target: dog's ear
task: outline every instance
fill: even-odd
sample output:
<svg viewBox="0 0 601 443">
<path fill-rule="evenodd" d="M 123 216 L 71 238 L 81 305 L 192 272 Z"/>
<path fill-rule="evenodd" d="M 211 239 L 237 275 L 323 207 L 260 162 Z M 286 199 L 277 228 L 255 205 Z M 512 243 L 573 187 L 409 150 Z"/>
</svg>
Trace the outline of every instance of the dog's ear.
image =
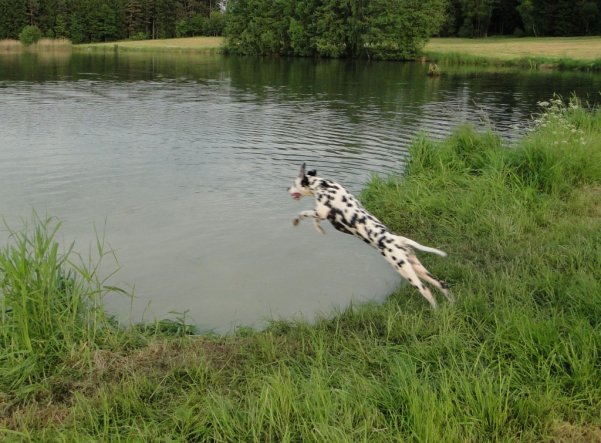
<svg viewBox="0 0 601 443">
<path fill-rule="evenodd" d="M 305 173 L 306 163 L 303 163 L 300 169 L 299 177 L 301 178 L 305 176 Z"/>
<path fill-rule="evenodd" d="M 317 172 L 316 170 L 311 170 L 307 172 L 307 175 L 312 176 L 316 176 Z"/>
</svg>

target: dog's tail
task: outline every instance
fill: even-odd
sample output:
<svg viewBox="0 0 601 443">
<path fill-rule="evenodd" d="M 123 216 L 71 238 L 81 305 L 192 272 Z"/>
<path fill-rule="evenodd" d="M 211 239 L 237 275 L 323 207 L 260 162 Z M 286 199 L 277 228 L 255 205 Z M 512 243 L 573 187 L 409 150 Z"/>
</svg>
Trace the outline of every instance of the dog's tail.
<svg viewBox="0 0 601 443">
<path fill-rule="evenodd" d="M 410 246 L 414 248 L 422 251 L 436 254 L 440 256 L 445 257 L 447 256 L 446 252 L 442 251 L 438 249 L 425 246 L 418 243 L 410 239 L 406 238 L 403 237 L 405 243 Z"/>
</svg>

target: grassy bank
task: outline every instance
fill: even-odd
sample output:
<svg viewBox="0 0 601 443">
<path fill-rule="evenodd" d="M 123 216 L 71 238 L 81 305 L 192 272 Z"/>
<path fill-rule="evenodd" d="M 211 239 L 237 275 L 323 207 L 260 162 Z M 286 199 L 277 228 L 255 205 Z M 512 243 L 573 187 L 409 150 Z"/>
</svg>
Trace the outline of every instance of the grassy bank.
<svg viewBox="0 0 601 443">
<path fill-rule="evenodd" d="M 497 37 L 495 38 L 465 39 L 457 38 L 433 38 L 426 45 L 424 52 L 428 59 L 439 64 L 468 64 L 502 66 L 536 69 L 550 69 L 596 71 L 601 70 L 601 37 L 543 37 L 519 38 Z"/>
<path fill-rule="evenodd" d="M 114 51 L 112 50 L 127 51 L 166 52 L 185 52 L 208 53 L 216 53 L 221 52 L 224 39 L 221 37 L 190 37 L 188 38 L 158 39 L 152 40 L 138 40 L 140 41 L 131 40 L 103 43 L 81 44 L 75 46 L 75 50 L 94 51 Z"/>
<path fill-rule="evenodd" d="M 278 322 L 259 332 L 244 329 L 226 337 L 188 336 L 182 324 L 168 323 L 123 329 L 106 317 L 100 308 L 103 294 L 114 290 L 98 279 L 94 266 L 70 254 L 60 253 L 52 239 L 52 223 L 15 235 L 13 244 L 0 251 L 0 286 L 2 293 L 0 336 L 0 435 L 7 441 L 447 441 L 601 441 L 601 113 L 553 101 L 540 118 L 535 130 L 516 146 L 507 149 L 496 136 L 462 128 L 446 141 L 435 143 L 423 137 L 411 147 L 411 159 L 406 176 L 372 180 L 362 196 L 365 204 L 395 231 L 449 252 L 447 259 L 422 253 L 424 263 L 436 275 L 447 280 L 458 301 L 433 312 L 412 288 L 403 287 L 384 303 L 356 306 L 312 324 Z"/>
</svg>

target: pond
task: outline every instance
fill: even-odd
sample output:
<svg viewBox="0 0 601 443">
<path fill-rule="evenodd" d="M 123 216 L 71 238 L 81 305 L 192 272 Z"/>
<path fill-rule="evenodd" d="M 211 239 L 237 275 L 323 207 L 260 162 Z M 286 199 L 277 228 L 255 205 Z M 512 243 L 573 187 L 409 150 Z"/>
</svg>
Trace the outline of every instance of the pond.
<svg viewBox="0 0 601 443">
<path fill-rule="evenodd" d="M 482 128 L 493 127 L 511 142 L 525 131 L 538 101 L 549 99 L 555 92 L 597 99 L 601 77 L 587 74 L 545 73 L 490 73 L 474 70 L 450 71 L 438 78 L 426 77 L 427 64 L 299 59 L 229 58 L 216 55 L 83 54 L 75 53 L 56 56 L 40 54 L 0 55 L 0 214 L 12 227 L 31 217 L 32 209 L 64 221 L 59 237 L 83 253 L 95 242 L 95 229 L 103 234 L 118 258 L 120 270 L 111 281 L 134 292 L 134 301 L 118 297 L 108 300 L 108 309 L 124 321 L 172 317 L 186 310 L 188 319 L 204 330 L 229 331 L 239 325 L 260 326 L 270 319 L 312 318 L 317 312 L 326 315 L 355 301 L 382 300 L 400 284 L 400 278 L 372 248 L 327 226 L 325 237 L 314 231 L 311 222 L 292 227 L 294 214 L 313 205 L 310 200 L 292 201 L 286 191 L 304 161 L 323 176 L 337 180 L 358 195 L 372 174 L 402 173 L 408 145 L 419 131 L 437 139 L 448 135 L 455 126 L 469 121 Z M 0 240 L 4 243 L 8 234 L 2 230 Z"/>
</svg>

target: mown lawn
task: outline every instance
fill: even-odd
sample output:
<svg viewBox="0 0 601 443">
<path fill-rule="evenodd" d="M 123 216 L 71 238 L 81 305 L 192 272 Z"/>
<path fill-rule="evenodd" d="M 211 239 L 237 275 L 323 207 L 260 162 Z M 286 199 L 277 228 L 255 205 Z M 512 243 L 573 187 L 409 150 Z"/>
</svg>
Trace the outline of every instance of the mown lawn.
<svg viewBox="0 0 601 443">
<path fill-rule="evenodd" d="M 446 258 L 420 253 L 425 265 L 437 276 L 446 279 L 458 301 L 434 311 L 411 287 L 403 287 L 385 302 L 354 306 L 311 324 L 278 322 L 260 332 L 243 328 L 230 336 L 194 336 L 184 325 L 170 322 L 122 328 L 104 314 L 101 296 L 116 289 L 104 286 L 93 264 L 82 264 L 75 256 L 61 253 L 53 239 L 54 224 L 39 221 L 0 250 L 0 436 L 6 441 L 285 441 L 346 442 L 438 441 L 445 442 L 528 441 L 601 442 L 601 112 L 584 109 L 575 99 L 568 105 L 555 100 L 547 104 L 533 131 L 516 146 L 504 147 L 498 137 L 462 128 L 442 143 L 420 138 L 412 145 L 409 167 L 403 176 L 374 179 L 361 196 L 367 207 L 397 232 L 449 252 Z"/>
</svg>

